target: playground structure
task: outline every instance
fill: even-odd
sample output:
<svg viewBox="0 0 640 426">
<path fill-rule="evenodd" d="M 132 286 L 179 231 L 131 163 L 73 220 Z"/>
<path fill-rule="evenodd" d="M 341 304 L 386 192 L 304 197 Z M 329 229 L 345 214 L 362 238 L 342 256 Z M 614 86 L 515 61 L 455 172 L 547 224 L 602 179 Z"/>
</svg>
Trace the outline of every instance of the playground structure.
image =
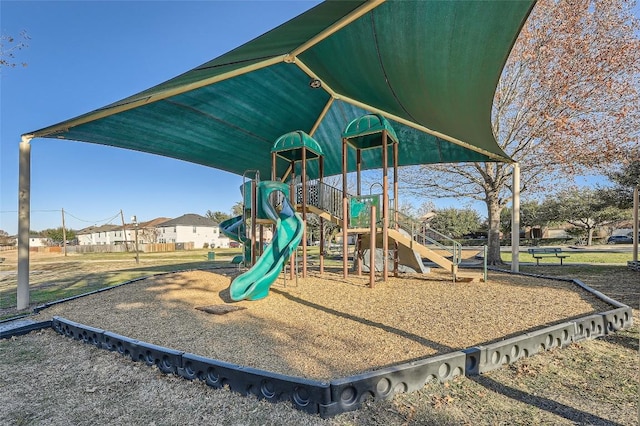
<svg viewBox="0 0 640 426">
<path fill-rule="evenodd" d="M 369 269 L 369 286 L 374 287 L 378 269 L 383 281 L 387 281 L 390 269 L 389 262 L 393 261 L 392 272 L 397 278 L 401 264 L 418 273 L 426 273 L 423 258 L 451 273 L 453 281 L 486 281 L 486 264 L 483 272 L 460 272 L 459 267 L 462 257 L 462 247 L 458 242 L 431 230 L 431 237 L 424 232 L 416 232 L 416 226 L 398 211 L 398 137 L 389 122 L 379 114 L 367 114 L 349 122 L 342 135 L 342 190 L 326 185 L 323 180 L 323 152 L 320 144 L 303 131 L 290 132 L 278 138 L 271 149 L 272 169 L 270 181 L 260 181 L 260 171 L 249 170 L 244 173 L 241 190 L 243 198 L 243 214 L 223 222 L 220 226 L 223 233 L 244 245 L 242 262 L 250 269 L 232 281 L 229 294 L 233 300 L 258 300 L 267 296 L 269 288 L 300 244 L 302 252 L 301 272 L 304 279 L 307 275 L 307 240 L 305 231 L 308 213 L 316 214 L 320 221 L 320 274 L 324 273 L 325 253 L 324 220 L 341 226 L 343 277 L 349 276 L 349 235 L 355 240 L 354 254 L 354 268 L 360 277 L 363 265 Z M 381 194 L 362 195 L 362 150 L 383 150 Z M 348 194 L 347 167 L 350 146 L 356 152 L 356 195 Z M 307 161 L 318 161 L 318 179 L 307 181 Z M 390 197 L 388 180 L 389 147 L 392 151 L 393 189 Z M 276 175 L 277 157 L 287 161 L 289 166 L 281 177 Z M 265 247 L 263 229 L 265 225 L 274 227 L 271 243 Z M 292 279 L 296 268 L 292 266 L 289 271 Z M 251 231 L 247 232 L 247 222 L 251 223 Z"/>
<path fill-rule="evenodd" d="M 19 245 L 17 304 L 19 310 L 29 306 L 30 141 L 35 138 L 71 139 L 142 151 L 214 167 L 240 175 L 249 170 L 254 175 L 249 187 L 243 184 L 243 198 L 251 197 L 251 209 L 223 224 L 245 244 L 243 260 L 253 267 L 241 276 L 233 291 L 234 297 L 256 300 L 266 295 L 270 283 L 257 272 L 275 278 L 299 242 L 302 246 L 302 275 L 306 276 L 306 213 L 312 212 L 343 227 L 343 275 L 348 276 L 348 235 L 357 236 L 356 259 L 363 258 L 366 246 L 370 249 L 370 285 L 374 284 L 378 238 L 382 247 L 382 278 L 389 274 L 389 253 L 393 250 L 394 273 L 405 252 L 417 253 L 449 271 L 454 281 L 469 278 L 459 271 L 460 246 L 445 251 L 411 227 L 408 238 L 400 229 L 402 220 L 395 207 L 391 212 L 388 183 L 389 143 L 395 172 L 398 165 L 497 161 L 513 163 L 495 142 L 489 120 L 493 95 L 504 61 L 535 1 L 509 2 L 388 2 L 373 0 L 358 2 L 324 2 L 307 13 L 230 52 L 160 85 L 76 118 L 22 135 L 20 146 Z M 191 380 L 198 378 L 215 387 L 229 386 L 234 390 L 273 401 L 290 399 L 296 408 L 325 417 L 358 408 L 367 398 L 385 399 L 397 392 L 418 389 L 428 380 L 445 381 L 462 374 L 479 374 L 549 348 L 597 337 L 631 325 L 631 308 L 610 300 L 613 309 L 500 341 L 327 382 L 319 382 L 261 371 L 150 344 L 60 318 L 37 325 L 132 357 Z M 268 142 L 291 129 L 305 129 L 312 135 L 330 135 L 325 164 L 319 155 L 317 181 L 307 182 L 307 155 L 314 153 L 304 144 L 293 149 L 271 150 L 271 183 L 259 182 L 259 170 L 268 173 Z M 387 128 L 372 134 L 363 129 L 342 135 L 342 159 L 335 144 L 344 122 L 368 111 L 390 119 L 403 135 L 402 147 Z M 364 169 L 383 167 L 382 194 L 361 195 L 360 168 Z M 514 163 L 514 200 L 513 264 L 517 273 L 519 169 Z M 281 241 L 263 251 L 258 229 L 266 225 L 280 228 Z M 290 203 L 279 211 L 275 203 L 259 212 L 263 201 L 285 192 L 288 179 Z M 343 175 L 343 191 L 323 184 L 323 172 Z M 356 169 L 358 184 L 356 196 L 347 195 L 346 174 Z M 247 212 L 251 217 L 251 235 L 247 238 Z M 349 161 L 349 146 L 356 151 L 356 161 Z M 397 203 L 396 178 L 392 198 Z M 302 183 L 292 185 L 298 172 Z M 321 272 L 325 249 L 321 247 Z M 397 61 L 399 45 L 403 60 Z"/>
</svg>

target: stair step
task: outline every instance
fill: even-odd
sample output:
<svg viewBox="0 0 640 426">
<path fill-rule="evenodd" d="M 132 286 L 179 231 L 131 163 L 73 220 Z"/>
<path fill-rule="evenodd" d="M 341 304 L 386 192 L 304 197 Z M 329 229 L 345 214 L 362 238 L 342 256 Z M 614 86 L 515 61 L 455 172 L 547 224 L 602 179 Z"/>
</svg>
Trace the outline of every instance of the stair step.
<svg viewBox="0 0 640 426">
<path fill-rule="evenodd" d="M 459 282 L 483 282 L 484 280 L 484 273 L 482 272 L 462 272 L 458 271 L 456 274 L 456 281 Z"/>
</svg>

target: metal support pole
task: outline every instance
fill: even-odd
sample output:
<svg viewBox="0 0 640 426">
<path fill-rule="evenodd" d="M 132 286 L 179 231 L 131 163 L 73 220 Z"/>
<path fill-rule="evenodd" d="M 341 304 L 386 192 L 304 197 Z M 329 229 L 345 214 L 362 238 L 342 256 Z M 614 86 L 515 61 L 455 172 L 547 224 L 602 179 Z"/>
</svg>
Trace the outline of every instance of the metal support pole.
<svg viewBox="0 0 640 426">
<path fill-rule="evenodd" d="M 66 228 L 65 221 L 64 208 L 61 209 L 62 218 L 62 222 L 63 242 L 63 253 L 65 257 L 67 256 L 67 252 L 66 235 Z"/>
<path fill-rule="evenodd" d="M 388 240 L 389 210 L 389 198 L 388 175 L 388 165 L 387 132 L 385 129 L 382 133 L 382 150 L 383 172 L 383 195 L 382 218 L 382 246 L 383 252 L 383 281 L 386 282 L 388 278 L 388 251 L 389 247 Z"/>
<path fill-rule="evenodd" d="M 520 223 L 520 170 L 519 163 L 517 162 L 513 164 L 512 203 L 512 224 L 511 235 L 512 255 L 511 272 L 519 272 L 519 245 Z"/>
<path fill-rule="evenodd" d="M 256 261 L 256 253 L 257 243 L 256 239 L 257 225 L 257 207 L 258 209 L 257 200 L 257 185 L 256 178 L 254 175 L 254 178 L 251 182 L 251 246 L 251 266 L 255 265 Z"/>
<path fill-rule="evenodd" d="M 639 186 L 635 186 L 633 194 L 633 260 L 635 264 L 635 267 L 637 267 L 638 258 L 639 232 L 640 232 L 639 227 Z"/>
<path fill-rule="evenodd" d="M 488 246 L 484 244 L 483 249 L 483 281 L 486 283 L 488 281 L 487 264 Z"/>
<path fill-rule="evenodd" d="M 30 218 L 30 139 L 23 137 L 19 147 L 19 176 L 18 213 L 18 259 L 17 282 L 17 309 L 22 310 L 27 309 L 30 303 L 29 284 L 29 240 Z"/>
<path fill-rule="evenodd" d="M 356 149 L 356 174 L 357 184 L 356 195 L 359 196 L 361 195 L 361 168 L 362 164 L 361 157 L 361 149 L 357 148 L 359 149 Z"/>
<path fill-rule="evenodd" d="M 271 171 L 271 180 L 275 182 L 277 174 L 276 170 L 277 164 L 276 159 L 276 155 L 277 154 L 273 153 L 271 155 L 272 164 Z"/>
<path fill-rule="evenodd" d="M 376 210 L 375 205 L 371 205 L 370 212 L 370 218 L 371 216 L 370 225 L 370 283 L 370 288 L 374 288 L 375 278 L 375 266 L 376 244 Z"/>
<path fill-rule="evenodd" d="M 139 251 L 138 230 L 138 226 L 137 217 L 135 223 L 134 236 L 135 240 L 136 260 L 136 264 L 139 264 Z"/>
<path fill-rule="evenodd" d="M 291 172 L 291 182 L 289 185 L 289 197 L 294 210 L 296 210 L 298 203 L 298 196 L 296 193 L 296 164 L 292 161 L 290 166 Z M 297 252 L 297 247 L 289 258 L 289 278 L 291 278 L 291 282 L 293 282 L 294 274 L 297 273 L 298 267 L 297 263 L 298 261 L 296 254 Z M 294 273 L 294 267 L 296 271 Z"/>
<path fill-rule="evenodd" d="M 307 277 L 307 201 L 308 196 L 307 179 L 307 173 L 306 164 L 307 156 L 306 149 L 304 146 L 302 149 L 301 167 L 302 169 L 301 181 L 302 193 L 302 209 L 303 227 L 302 242 L 301 240 L 302 248 L 302 277 L 305 278 Z"/>
<path fill-rule="evenodd" d="M 343 248 L 343 277 L 346 279 L 348 275 L 348 211 L 347 188 L 347 157 L 348 153 L 347 148 L 347 141 L 343 137 L 342 144 L 342 174 L 343 180 L 342 184 L 343 190 L 342 220 Z"/>
<path fill-rule="evenodd" d="M 395 224 L 394 229 L 399 231 L 399 215 L 398 211 L 399 201 L 399 194 L 398 171 L 398 144 L 399 143 L 395 142 L 392 144 L 393 148 L 393 156 L 394 178 L 393 186 L 394 200 L 394 220 Z M 397 277 L 399 276 L 399 249 L 398 242 L 394 240 L 394 276 Z"/>
<path fill-rule="evenodd" d="M 320 275 L 322 275 L 324 271 L 324 252 L 325 248 L 324 243 L 324 218 L 320 217 L 320 240 L 319 251 L 320 249 L 319 261 Z M 319 205 L 322 206 L 323 193 L 324 189 L 323 185 L 324 165 L 324 158 L 321 156 L 319 159 L 319 174 L 318 199 Z"/>
</svg>

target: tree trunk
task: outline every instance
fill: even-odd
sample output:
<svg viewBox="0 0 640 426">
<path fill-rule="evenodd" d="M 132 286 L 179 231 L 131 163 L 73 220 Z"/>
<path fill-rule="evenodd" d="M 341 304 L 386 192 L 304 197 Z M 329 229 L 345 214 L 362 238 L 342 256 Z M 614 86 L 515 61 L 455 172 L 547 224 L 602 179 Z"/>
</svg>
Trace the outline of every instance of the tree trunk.
<svg viewBox="0 0 640 426">
<path fill-rule="evenodd" d="M 489 230 L 488 231 L 488 240 L 487 263 L 489 265 L 504 265 L 500 255 L 500 215 L 502 208 L 499 203 L 498 196 L 490 193 L 487 196 L 485 200 L 487 206 Z"/>
</svg>

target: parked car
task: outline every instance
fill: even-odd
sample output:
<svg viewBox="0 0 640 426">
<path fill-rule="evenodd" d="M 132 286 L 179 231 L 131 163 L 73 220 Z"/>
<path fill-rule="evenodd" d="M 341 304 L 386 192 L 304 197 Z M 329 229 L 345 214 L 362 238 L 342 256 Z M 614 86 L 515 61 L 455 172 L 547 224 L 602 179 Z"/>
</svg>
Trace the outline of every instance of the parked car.
<svg viewBox="0 0 640 426">
<path fill-rule="evenodd" d="M 633 242 L 632 236 L 622 235 L 613 235 L 615 236 L 610 236 L 607 240 L 607 244 L 632 244 Z"/>
</svg>

